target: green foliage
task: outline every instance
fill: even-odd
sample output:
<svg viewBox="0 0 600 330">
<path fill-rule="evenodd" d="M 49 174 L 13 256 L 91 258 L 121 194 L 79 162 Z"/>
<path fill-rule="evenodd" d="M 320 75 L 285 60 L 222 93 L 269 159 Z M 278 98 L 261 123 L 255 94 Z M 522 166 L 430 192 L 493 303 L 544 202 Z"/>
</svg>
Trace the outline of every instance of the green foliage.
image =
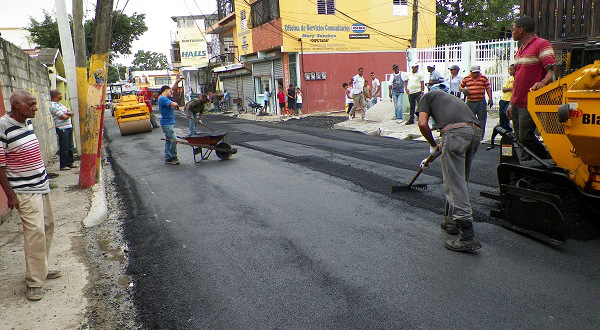
<svg viewBox="0 0 600 330">
<path fill-rule="evenodd" d="M 468 41 L 474 41 L 505 38 L 511 36 L 505 32 L 510 29 L 512 23 L 519 15 L 519 0 L 436 0 L 437 6 L 437 44 L 458 43 Z"/>
<path fill-rule="evenodd" d="M 132 62 L 133 67 L 132 70 L 157 70 L 166 69 L 168 66 L 168 61 L 166 55 L 157 52 L 145 51 L 140 50 L 134 55 L 134 59 Z"/>
<path fill-rule="evenodd" d="M 110 64 L 108 67 L 107 82 L 110 83 L 114 83 L 120 80 L 125 80 L 126 76 L 127 67 L 123 65 L 119 64 L 114 65 Z"/>
<path fill-rule="evenodd" d="M 141 35 L 148 30 L 145 22 L 145 14 L 141 14 L 133 13 L 130 17 L 117 11 L 113 11 L 112 18 L 111 38 L 113 55 L 119 54 L 124 55 L 131 54 L 131 48 L 133 41 L 138 40 Z M 40 22 L 30 16 L 30 25 L 26 28 L 30 33 L 34 42 L 40 45 L 41 48 L 60 48 L 60 40 L 57 20 L 48 11 L 43 11 L 44 16 L 44 20 Z M 84 27 L 86 38 L 86 46 L 87 54 L 89 57 L 93 42 L 93 38 L 94 20 L 91 19 L 84 22 Z"/>
<path fill-rule="evenodd" d="M 38 21 L 31 16 L 29 17 L 30 21 L 29 25 L 26 29 L 31 33 L 32 41 L 38 44 L 43 48 L 60 48 L 60 40 L 59 33 L 58 24 L 55 18 L 53 18 L 51 14 L 45 10 L 43 10 L 44 19 L 42 21 Z"/>
</svg>

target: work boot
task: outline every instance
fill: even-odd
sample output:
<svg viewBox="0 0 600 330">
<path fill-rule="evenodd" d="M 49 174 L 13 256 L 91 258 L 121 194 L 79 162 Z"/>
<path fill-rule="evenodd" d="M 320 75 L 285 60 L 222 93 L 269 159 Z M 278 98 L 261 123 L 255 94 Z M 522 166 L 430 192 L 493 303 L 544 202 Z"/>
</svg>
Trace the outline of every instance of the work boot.
<svg viewBox="0 0 600 330">
<path fill-rule="evenodd" d="M 41 287 L 27 287 L 26 296 L 27 299 L 31 301 L 37 301 L 42 299 L 43 297 L 43 292 Z"/>
<path fill-rule="evenodd" d="M 449 234 L 452 235 L 457 235 L 459 232 L 459 228 L 457 224 L 454 220 L 444 217 L 444 219 L 439 226 Z"/>
<path fill-rule="evenodd" d="M 468 221 L 455 221 L 458 225 L 459 229 L 459 235 L 458 239 L 454 240 L 446 240 L 445 247 L 449 249 L 454 251 L 465 252 L 471 252 L 481 248 L 481 244 L 475 237 L 472 222 Z"/>
</svg>

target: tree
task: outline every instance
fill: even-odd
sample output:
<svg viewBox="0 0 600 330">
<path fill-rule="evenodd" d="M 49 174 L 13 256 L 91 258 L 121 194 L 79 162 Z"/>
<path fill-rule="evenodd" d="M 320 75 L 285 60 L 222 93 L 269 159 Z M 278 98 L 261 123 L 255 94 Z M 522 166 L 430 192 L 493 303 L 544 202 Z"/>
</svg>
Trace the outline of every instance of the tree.
<svg viewBox="0 0 600 330">
<path fill-rule="evenodd" d="M 112 11 L 111 43 L 112 55 L 124 55 L 131 54 L 131 48 L 133 41 L 138 40 L 141 35 L 148 30 L 145 22 L 145 14 L 141 14 L 133 13 L 130 17 L 117 11 Z M 32 41 L 44 48 L 60 48 L 60 43 L 57 20 L 48 12 L 43 10 L 44 20 L 41 22 L 30 16 L 30 24 L 26 29 L 31 33 Z M 84 24 L 86 39 L 87 56 L 93 48 L 93 43 L 94 19 L 89 19 Z"/>
<path fill-rule="evenodd" d="M 437 44 L 457 43 L 467 41 L 473 41 L 505 38 L 512 23 L 518 16 L 519 12 L 519 0 L 436 0 L 437 6 Z"/>
<path fill-rule="evenodd" d="M 128 67 L 125 66 L 120 64 L 110 64 L 108 67 L 107 82 L 110 83 L 114 83 L 120 80 L 125 80 Z"/>
<path fill-rule="evenodd" d="M 50 13 L 45 10 L 43 10 L 44 19 L 42 21 L 38 21 L 30 15 L 30 23 L 27 29 L 30 33 L 32 38 L 32 41 L 38 44 L 43 48 L 60 48 L 60 39 L 58 25 L 56 18 L 51 15 Z"/>
<path fill-rule="evenodd" d="M 134 60 L 132 62 L 133 66 L 132 70 L 155 70 L 166 69 L 168 66 L 168 61 L 166 55 L 160 53 L 148 51 L 139 50 L 134 56 Z"/>
</svg>

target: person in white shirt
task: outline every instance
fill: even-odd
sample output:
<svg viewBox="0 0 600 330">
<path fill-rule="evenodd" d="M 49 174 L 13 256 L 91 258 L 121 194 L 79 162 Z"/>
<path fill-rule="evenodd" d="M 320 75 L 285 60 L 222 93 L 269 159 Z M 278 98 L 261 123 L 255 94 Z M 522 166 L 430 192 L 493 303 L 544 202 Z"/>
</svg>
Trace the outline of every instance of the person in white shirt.
<svg viewBox="0 0 600 330">
<path fill-rule="evenodd" d="M 373 105 L 377 104 L 380 92 L 381 83 L 380 82 L 375 76 L 375 72 L 371 72 L 372 84 L 371 99 L 371 103 L 370 107 L 375 106 Z"/>
<path fill-rule="evenodd" d="M 353 106 L 352 92 L 352 88 L 351 86 L 350 88 L 348 83 L 343 83 L 342 86 L 344 90 L 345 94 L 345 110 L 348 115 Z"/>
<path fill-rule="evenodd" d="M 447 84 L 449 88 L 449 94 L 459 97 L 457 98 L 461 98 L 460 86 L 462 81 L 463 77 L 458 74 L 461 68 L 457 65 L 453 65 L 448 69 L 450 70 L 450 74 L 446 79 Z"/>
<path fill-rule="evenodd" d="M 418 63 L 411 66 L 411 72 L 407 74 L 407 82 L 405 86 L 405 90 L 408 95 L 409 104 L 410 108 L 410 116 L 406 124 L 407 125 L 414 124 L 415 112 L 418 101 L 423 94 L 424 90 L 424 78 L 423 74 L 418 71 L 419 67 Z"/>
<path fill-rule="evenodd" d="M 352 96 L 354 104 L 350 111 L 349 116 L 350 121 L 355 117 L 355 113 L 358 107 L 362 110 L 361 118 L 364 119 L 366 112 L 366 108 L 365 99 L 363 94 L 363 90 L 365 82 L 365 80 L 363 76 L 364 70 L 362 67 L 359 67 L 357 75 L 351 78 L 352 88 Z"/>
<path fill-rule="evenodd" d="M 402 72 L 400 72 L 398 64 L 393 64 L 394 73 L 390 75 L 389 82 L 389 94 L 392 101 L 394 105 L 396 122 L 401 123 L 403 119 L 403 110 L 404 106 L 403 101 L 404 101 L 405 83 L 405 77 Z"/>
</svg>

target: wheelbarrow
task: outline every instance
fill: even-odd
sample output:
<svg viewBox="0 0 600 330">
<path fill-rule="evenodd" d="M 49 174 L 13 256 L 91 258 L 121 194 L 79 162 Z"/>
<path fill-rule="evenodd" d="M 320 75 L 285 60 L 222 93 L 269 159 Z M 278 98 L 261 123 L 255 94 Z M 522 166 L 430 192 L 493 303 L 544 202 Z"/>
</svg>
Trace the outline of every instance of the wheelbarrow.
<svg viewBox="0 0 600 330">
<path fill-rule="evenodd" d="M 231 158 L 233 154 L 237 154 L 237 149 L 231 147 L 228 143 L 222 142 L 227 134 L 227 132 L 221 131 L 214 131 L 210 132 L 199 132 L 199 133 L 182 137 L 178 136 L 174 142 L 178 144 L 189 145 L 192 149 L 195 163 L 199 163 L 204 160 L 208 159 L 214 150 L 216 154 L 221 160 L 227 160 Z M 161 140 L 166 140 L 165 138 L 161 138 Z"/>
</svg>

